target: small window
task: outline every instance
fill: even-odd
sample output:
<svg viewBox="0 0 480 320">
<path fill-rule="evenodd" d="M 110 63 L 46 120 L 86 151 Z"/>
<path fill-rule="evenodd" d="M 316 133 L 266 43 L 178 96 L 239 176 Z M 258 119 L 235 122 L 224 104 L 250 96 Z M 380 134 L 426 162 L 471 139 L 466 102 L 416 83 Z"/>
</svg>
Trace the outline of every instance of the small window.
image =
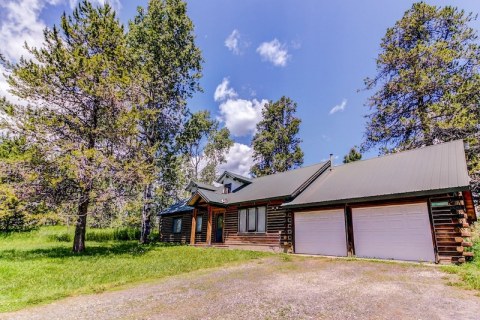
<svg viewBox="0 0 480 320">
<path fill-rule="evenodd" d="M 181 233 L 182 223 L 182 218 L 174 218 L 173 221 L 173 233 Z"/>
<path fill-rule="evenodd" d="M 196 231 L 197 233 L 201 233 L 202 230 L 203 216 L 197 216 L 196 221 Z"/>
<path fill-rule="evenodd" d="M 227 183 L 229 184 L 225 184 L 224 187 L 224 194 L 226 194 L 231 193 L 232 185 L 231 183 Z"/>
</svg>

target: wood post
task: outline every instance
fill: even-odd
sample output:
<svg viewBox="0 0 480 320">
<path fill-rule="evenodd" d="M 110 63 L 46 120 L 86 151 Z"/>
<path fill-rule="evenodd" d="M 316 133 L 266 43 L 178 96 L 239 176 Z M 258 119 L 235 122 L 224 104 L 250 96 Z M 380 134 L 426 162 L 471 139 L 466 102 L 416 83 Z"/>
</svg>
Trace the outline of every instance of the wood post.
<svg viewBox="0 0 480 320">
<path fill-rule="evenodd" d="M 208 206 L 208 217 L 207 228 L 206 241 L 208 245 L 211 245 L 212 227 L 213 214 L 211 206 Z"/>
<path fill-rule="evenodd" d="M 196 222 L 198 209 L 195 208 L 193 211 L 192 217 L 191 232 L 190 240 L 190 244 L 193 245 L 195 244 L 196 228 Z"/>
</svg>

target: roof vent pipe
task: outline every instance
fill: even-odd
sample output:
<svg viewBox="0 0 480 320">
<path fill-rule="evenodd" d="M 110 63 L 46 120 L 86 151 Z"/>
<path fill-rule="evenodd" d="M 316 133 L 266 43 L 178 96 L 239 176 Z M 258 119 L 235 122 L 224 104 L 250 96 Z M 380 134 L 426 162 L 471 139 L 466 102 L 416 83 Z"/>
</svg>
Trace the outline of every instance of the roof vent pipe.
<svg viewBox="0 0 480 320">
<path fill-rule="evenodd" d="M 333 155 L 331 152 L 330 157 L 330 171 L 334 170 L 333 169 Z"/>
</svg>

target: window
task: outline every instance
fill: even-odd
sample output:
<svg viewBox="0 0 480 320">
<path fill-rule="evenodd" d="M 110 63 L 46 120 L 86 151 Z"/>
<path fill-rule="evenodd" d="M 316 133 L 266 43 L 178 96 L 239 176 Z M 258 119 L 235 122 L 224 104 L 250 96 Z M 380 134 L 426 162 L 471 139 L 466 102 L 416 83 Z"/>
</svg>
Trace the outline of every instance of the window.
<svg viewBox="0 0 480 320">
<path fill-rule="evenodd" d="M 265 232 L 266 230 L 266 207 L 258 207 L 257 210 L 257 232 Z"/>
<path fill-rule="evenodd" d="M 173 221 L 173 233 L 181 233 L 182 223 L 182 218 L 174 218 Z"/>
<path fill-rule="evenodd" d="M 246 213 L 246 209 L 241 209 L 239 213 L 239 232 L 246 232 L 246 220 L 247 222 Z"/>
<path fill-rule="evenodd" d="M 226 184 L 224 186 L 224 194 L 232 193 L 231 192 L 232 184 L 230 183 Z"/>
<path fill-rule="evenodd" d="M 239 210 L 239 229 L 238 229 L 240 233 L 253 232 L 266 233 L 266 207 L 252 207 L 254 208 L 243 209 Z"/>
<path fill-rule="evenodd" d="M 196 231 L 197 233 L 201 233 L 202 229 L 203 216 L 197 216 L 196 221 Z"/>
<path fill-rule="evenodd" d="M 256 231 L 256 208 L 249 208 L 248 211 L 248 230 L 249 232 L 253 232 Z"/>
</svg>

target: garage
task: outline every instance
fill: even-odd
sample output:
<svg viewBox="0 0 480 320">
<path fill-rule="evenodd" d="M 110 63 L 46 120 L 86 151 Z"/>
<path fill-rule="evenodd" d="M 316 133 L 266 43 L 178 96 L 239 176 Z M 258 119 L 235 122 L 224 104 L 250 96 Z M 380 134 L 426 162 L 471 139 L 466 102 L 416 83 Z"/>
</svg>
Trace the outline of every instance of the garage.
<svg viewBox="0 0 480 320">
<path fill-rule="evenodd" d="M 409 204 L 352 208 L 352 215 L 354 236 L 355 254 L 357 257 L 391 259 L 418 261 L 435 261 L 435 257 L 429 218 L 427 203 L 415 203 Z"/>
<path fill-rule="evenodd" d="M 295 212 L 294 217 L 295 243 L 295 253 L 341 256 L 347 256 L 345 225 L 345 220 L 344 209 L 327 210 L 304 212 Z"/>
</svg>

